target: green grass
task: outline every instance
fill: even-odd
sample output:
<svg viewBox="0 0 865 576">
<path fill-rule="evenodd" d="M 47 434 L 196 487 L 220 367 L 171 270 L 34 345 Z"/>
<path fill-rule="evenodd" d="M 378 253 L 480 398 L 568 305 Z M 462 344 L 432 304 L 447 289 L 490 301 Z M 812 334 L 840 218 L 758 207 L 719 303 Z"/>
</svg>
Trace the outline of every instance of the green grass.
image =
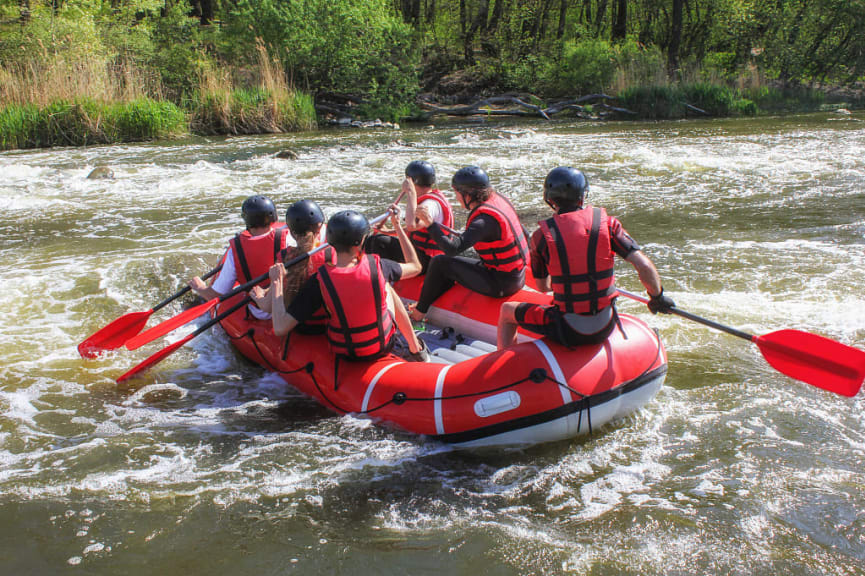
<svg viewBox="0 0 865 576">
<path fill-rule="evenodd" d="M 759 104 L 736 89 L 721 85 L 705 83 L 635 87 L 624 90 L 618 97 L 622 106 L 636 113 L 639 118 L 660 120 L 665 119 L 676 119 L 702 115 L 696 108 L 713 117 L 736 116 L 752 116 L 761 111 Z"/>
<path fill-rule="evenodd" d="M 86 99 L 73 102 L 56 101 L 44 107 L 33 105 L 10 105 L 0 109 L 0 149 L 31 148 L 57 146 L 72 146 L 148 140 L 181 134 L 187 131 L 186 115 L 172 103 L 143 98 L 125 103 L 103 103 Z"/>
<path fill-rule="evenodd" d="M 59 100 L 43 107 L 32 104 L 0 106 L 0 150 L 61 146 L 77 146 L 162 139 L 188 133 L 190 128 L 186 113 L 171 102 L 143 98 L 128 102 L 103 103 L 88 99 L 71 102 Z M 316 127 L 316 119 L 313 100 L 310 95 L 292 91 L 275 98 L 262 89 L 235 90 L 226 95 L 211 95 L 193 100 L 191 127 L 193 132 L 204 134 L 247 134 L 309 130 Z"/>
</svg>

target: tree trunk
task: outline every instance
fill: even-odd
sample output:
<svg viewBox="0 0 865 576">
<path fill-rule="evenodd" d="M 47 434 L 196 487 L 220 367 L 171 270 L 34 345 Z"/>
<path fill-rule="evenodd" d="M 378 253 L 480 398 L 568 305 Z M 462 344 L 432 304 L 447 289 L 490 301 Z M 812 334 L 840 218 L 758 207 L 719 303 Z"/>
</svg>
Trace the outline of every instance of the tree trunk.
<svg viewBox="0 0 865 576">
<path fill-rule="evenodd" d="M 430 25 L 434 23 L 435 18 L 436 6 L 436 0 L 427 0 L 426 7 L 426 13 L 425 15 L 426 23 Z"/>
<path fill-rule="evenodd" d="M 200 22 L 201 26 L 206 26 L 212 23 L 215 17 L 215 11 L 214 0 L 200 0 Z"/>
<path fill-rule="evenodd" d="M 496 30 L 501 19 L 503 14 L 504 8 L 505 0 L 494 0 L 495 2 L 490 20 L 487 27 L 488 31 L 492 32 Z"/>
<path fill-rule="evenodd" d="M 596 13 L 595 20 L 595 26 L 596 34 L 600 35 L 599 34 L 603 24 L 603 21 L 606 15 L 607 7 L 607 0 L 599 0 Z"/>
<path fill-rule="evenodd" d="M 670 42 L 668 48 L 668 73 L 671 79 L 677 78 L 679 71 L 679 52 L 681 43 L 682 29 L 682 21 L 684 0 L 673 0 L 672 5 L 672 19 L 670 37 Z"/>
<path fill-rule="evenodd" d="M 567 6 L 567 0 L 560 0 L 559 15 L 558 27 L 557 32 L 557 39 L 561 39 L 564 35 L 565 30 L 566 26 Z"/>
<path fill-rule="evenodd" d="M 403 16 L 403 20 L 415 27 L 418 25 L 420 16 L 420 0 L 401 0 L 401 11 Z"/>
<path fill-rule="evenodd" d="M 625 40 L 627 32 L 627 10 L 628 0 L 617 0 L 617 4 L 615 14 L 615 20 L 612 29 L 611 38 L 613 42 Z"/>
</svg>

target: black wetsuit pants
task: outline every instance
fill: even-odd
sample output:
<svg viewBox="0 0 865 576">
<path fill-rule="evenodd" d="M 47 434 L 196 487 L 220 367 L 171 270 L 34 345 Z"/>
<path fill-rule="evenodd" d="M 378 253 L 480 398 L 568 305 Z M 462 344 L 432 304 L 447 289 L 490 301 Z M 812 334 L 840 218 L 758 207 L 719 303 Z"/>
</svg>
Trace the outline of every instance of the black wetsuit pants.
<svg viewBox="0 0 865 576">
<path fill-rule="evenodd" d="M 455 256 L 438 255 L 431 260 L 425 277 L 423 287 L 417 305 L 417 310 L 425 314 L 436 299 L 457 283 L 475 292 L 492 297 L 504 297 L 512 295 L 521 289 L 525 283 L 525 269 L 518 272 L 499 272 L 486 267 L 477 259 Z"/>
<path fill-rule="evenodd" d="M 367 238 L 363 248 L 366 253 L 378 255 L 396 262 L 404 263 L 405 261 L 401 246 L 397 237 L 386 234 L 373 234 Z M 419 249 L 415 248 L 419 260 L 422 266 L 421 274 L 425 273 L 428 267 L 430 260 L 429 256 Z"/>
</svg>

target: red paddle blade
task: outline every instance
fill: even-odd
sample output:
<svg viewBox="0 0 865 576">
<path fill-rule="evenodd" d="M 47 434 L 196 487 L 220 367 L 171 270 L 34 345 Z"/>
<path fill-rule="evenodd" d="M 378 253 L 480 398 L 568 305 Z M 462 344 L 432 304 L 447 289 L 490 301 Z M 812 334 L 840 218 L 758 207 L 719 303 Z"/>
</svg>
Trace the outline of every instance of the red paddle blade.
<svg viewBox="0 0 865 576">
<path fill-rule="evenodd" d="M 116 349 L 122 346 L 131 338 L 137 335 L 147 322 L 153 311 L 149 311 L 127 313 L 113 321 L 90 336 L 78 345 L 79 354 L 85 358 L 95 358 L 101 352 Z"/>
<path fill-rule="evenodd" d="M 797 330 L 779 330 L 753 339 L 771 366 L 790 377 L 829 391 L 849 397 L 855 396 L 859 391 L 865 379 L 865 351 L 860 350 L 821 336 Z"/>
<path fill-rule="evenodd" d="M 197 335 L 193 332 L 181 340 L 170 345 L 157 352 L 122 375 L 115 382 L 120 383 L 137 375 L 147 370 L 171 354 Z"/>
<path fill-rule="evenodd" d="M 218 304 L 219 300 L 215 298 L 197 306 L 190 308 L 183 312 L 145 331 L 130 339 L 126 343 L 127 350 L 134 350 L 188 323 L 205 314 Z"/>
</svg>

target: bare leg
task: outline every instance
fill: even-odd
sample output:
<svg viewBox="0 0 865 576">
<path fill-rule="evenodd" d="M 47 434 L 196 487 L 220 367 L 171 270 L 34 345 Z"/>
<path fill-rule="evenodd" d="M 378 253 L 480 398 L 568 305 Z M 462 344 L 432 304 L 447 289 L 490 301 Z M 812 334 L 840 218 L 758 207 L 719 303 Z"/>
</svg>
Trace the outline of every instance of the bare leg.
<svg viewBox="0 0 865 576">
<path fill-rule="evenodd" d="M 398 328 L 407 342 L 411 353 L 414 354 L 420 351 L 421 347 L 413 328 L 408 314 L 402 302 L 390 284 L 387 284 L 388 293 L 387 294 L 387 300 L 388 308 L 393 314 Z"/>
<path fill-rule="evenodd" d="M 520 303 L 516 302 L 506 302 L 501 305 L 497 329 L 497 349 L 501 350 L 516 343 L 516 338 L 518 326 L 515 316 L 515 312 Z"/>
</svg>

